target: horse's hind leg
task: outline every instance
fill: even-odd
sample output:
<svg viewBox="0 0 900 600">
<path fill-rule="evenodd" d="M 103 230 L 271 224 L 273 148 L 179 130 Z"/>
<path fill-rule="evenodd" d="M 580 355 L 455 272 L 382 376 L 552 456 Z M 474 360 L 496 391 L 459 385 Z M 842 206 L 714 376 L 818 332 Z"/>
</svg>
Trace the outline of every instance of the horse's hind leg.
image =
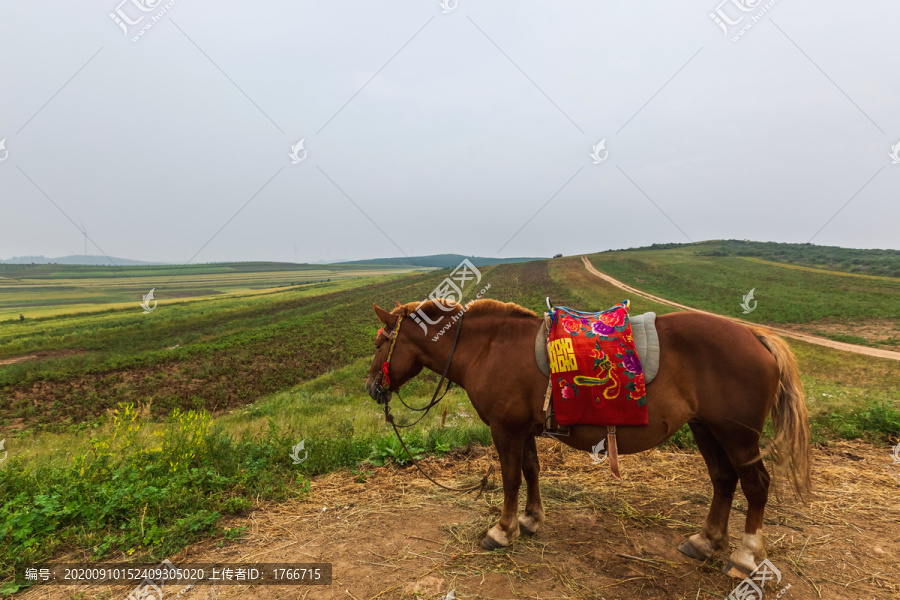
<svg viewBox="0 0 900 600">
<path fill-rule="evenodd" d="M 536 445 L 535 436 L 529 435 L 525 440 L 523 455 L 522 470 L 527 486 L 527 497 L 525 514 L 518 517 L 520 531 L 527 535 L 533 535 L 544 520 L 544 514 L 539 485 L 539 476 L 540 468 Z"/>
<path fill-rule="evenodd" d="M 743 578 L 750 574 L 766 556 L 762 528 L 770 481 L 770 477 L 761 459 L 758 443 L 758 437 L 751 443 L 744 438 L 741 445 L 728 448 L 728 452 L 740 478 L 741 486 L 748 503 L 745 531 L 737 548 L 731 555 L 723 571 L 727 575 L 738 578 Z"/>
<path fill-rule="evenodd" d="M 482 547 L 488 550 L 492 550 L 506 546 L 519 536 L 518 505 L 518 493 L 521 485 L 522 475 L 523 452 L 525 443 L 525 434 L 517 431 L 511 431 L 492 425 L 491 431 L 494 442 L 500 456 L 502 481 L 504 493 L 504 501 L 499 522 L 489 530 L 486 536 L 482 541 Z"/>
<path fill-rule="evenodd" d="M 704 561 L 718 551 L 727 551 L 729 546 L 727 530 L 729 517 L 738 476 L 726 452 L 705 424 L 698 422 L 688 422 L 691 430 L 708 468 L 713 487 L 713 497 L 705 525 L 701 532 L 693 535 L 678 548 L 689 557 Z"/>
</svg>

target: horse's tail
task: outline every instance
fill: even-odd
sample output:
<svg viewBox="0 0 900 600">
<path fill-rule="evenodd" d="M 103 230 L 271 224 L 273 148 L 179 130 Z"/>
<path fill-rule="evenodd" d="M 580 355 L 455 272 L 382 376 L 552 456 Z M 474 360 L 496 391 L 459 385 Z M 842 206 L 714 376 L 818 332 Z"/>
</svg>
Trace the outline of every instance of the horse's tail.
<svg viewBox="0 0 900 600">
<path fill-rule="evenodd" d="M 770 452 L 775 464 L 786 472 L 793 489 L 801 499 L 807 498 L 811 490 L 811 477 L 810 473 L 811 459 L 810 439 L 807 407 L 796 360 L 787 343 L 780 337 L 765 329 L 750 326 L 753 333 L 775 358 L 780 372 L 779 386 L 771 412 L 775 437 Z"/>
</svg>

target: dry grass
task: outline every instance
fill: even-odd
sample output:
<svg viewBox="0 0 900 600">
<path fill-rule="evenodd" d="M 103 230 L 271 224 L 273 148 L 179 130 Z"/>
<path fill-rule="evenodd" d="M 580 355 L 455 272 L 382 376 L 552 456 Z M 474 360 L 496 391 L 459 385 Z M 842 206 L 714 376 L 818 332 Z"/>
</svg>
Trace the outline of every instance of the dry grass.
<svg viewBox="0 0 900 600">
<path fill-rule="evenodd" d="M 181 598 L 440 598 L 453 588 L 457 598 L 723 598 L 736 584 L 720 573 L 721 556 L 702 563 L 686 558 L 675 550 L 683 539 L 698 530 L 706 514 L 712 487 L 698 453 L 656 450 L 620 459 L 624 480 L 619 484 L 610 477 L 607 464 L 593 465 L 588 454 L 577 452 L 549 439 L 538 441 L 542 467 L 542 491 L 548 520 L 534 538 L 518 538 L 509 549 L 487 554 L 478 546 L 488 527 L 496 520 L 503 499 L 498 477 L 481 498 L 451 494 L 429 483 L 412 468 L 372 467 L 365 483 L 346 470 L 315 478 L 309 501 L 277 505 L 261 502 L 252 513 L 229 524 L 248 526 L 246 537 L 238 544 L 206 542 L 170 559 L 177 565 L 204 562 L 332 562 L 335 582 L 328 587 L 196 586 Z M 889 449 L 856 442 L 841 442 L 814 451 L 814 499 L 804 506 L 785 496 L 781 503 L 773 495 L 768 506 L 765 531 L 769 558 L 792 586 L 784 598 L 839 598 L 843 600 L 898 597 L 900 510 L 897 500 L 900 465 L 892 465 Z M 441 482 L 460 486 L 476 482 L 497 457 L 492 449 L 477 448 L 425 461 L 426 468 Z M 123 598 L 129 590 L 93 587 L 78 588 L 44 587 L 25 593 L 24 598 Z M 730 524 L 732 543 L 740 536 L 747 503 L 738 492 Z"/>
</svg>

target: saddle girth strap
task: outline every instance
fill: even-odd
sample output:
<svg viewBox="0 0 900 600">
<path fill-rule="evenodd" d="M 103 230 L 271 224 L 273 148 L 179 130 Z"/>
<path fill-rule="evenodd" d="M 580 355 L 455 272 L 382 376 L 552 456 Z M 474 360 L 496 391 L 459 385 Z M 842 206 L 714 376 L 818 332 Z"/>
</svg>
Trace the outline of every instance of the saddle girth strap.
<svg viewBox="0 0 900 600">
<path fill-rule="evenodd" d="M 543 326 L 539 332 L 539 336 L 543 336 L 543 354 L 547 355 L 547 337 L 552 325 L 552 319 L 549 313 L 545 313 L 543 319 Z M 548 387 L 545 394 L 543 409 L 545 418 L 545 423 L 549 416 L 549 410 L 552 394 L 552 377 L 548 372 Z M 549 362 L 547 367 L 549 371 Z"/>
<path fill-rule="evenodd" d="M 608 453 L 612 475 L 618 480 L 622 479 L 619 471 L 618 462 L 618 457 L 616 435 L 616 426 L 607 426 L 608 432 Z"/>
</svg>

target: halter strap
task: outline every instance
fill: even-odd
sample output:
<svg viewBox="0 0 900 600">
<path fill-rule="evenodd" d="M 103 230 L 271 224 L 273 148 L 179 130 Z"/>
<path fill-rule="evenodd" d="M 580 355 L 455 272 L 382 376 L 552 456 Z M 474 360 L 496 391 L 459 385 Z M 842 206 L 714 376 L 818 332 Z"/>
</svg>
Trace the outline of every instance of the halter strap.
<svg viewBox="0 0 900 600">
<path fill-rule="evenodd" d="M 394 330 L 391 343 L 386 361 L 382 364 L 383 384 L 385 388 L 389 388 L 390 386 L 389 368 L 392 355 L 396 342 L 398 338 L 401 324 L 404 317 L 400 316 L 395 330 Z"/>
</svg>

